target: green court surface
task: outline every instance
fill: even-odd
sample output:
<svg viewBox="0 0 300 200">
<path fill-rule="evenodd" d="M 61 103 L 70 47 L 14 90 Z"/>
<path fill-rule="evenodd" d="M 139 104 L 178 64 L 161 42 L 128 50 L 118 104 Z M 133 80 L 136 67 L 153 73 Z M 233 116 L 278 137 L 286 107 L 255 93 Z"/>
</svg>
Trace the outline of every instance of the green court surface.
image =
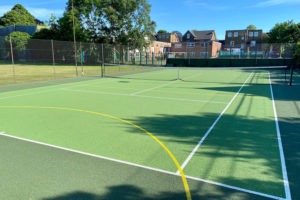
<svg viewBox="0 0 300 200">
<path fill-rule="evenodd" d="M 291 199 L 300 195 L 297 189 L 299 185 L 297 168 L 299 148 L 294 140 L 289 141 L 291 131 L 297 140 L 296 130 L 299 126 L 299 115 L 294 116 L 295 123 L 289 124 L 292 117 L 284 113 L 284 106 L 292 105 L 299 109 L 299 94 L 291 97 L 282 92 L 295 89 L 298 85 L 291 87 L 285 83 L 284 71 L 267 69 L 220 69 L 158 68 L 154 70 L 146 68 L 142 71 L 119 73 L 116 67 L 106 68 L 109 77 L 90 80 L 14 90 L 4 90 L 0 95 L 0 199 L 33 199 L 54 200 L 77 199 L 198 199 Z M 294 148 L 289 148 L 288 142 L 293 142 Z"/>
</svg>

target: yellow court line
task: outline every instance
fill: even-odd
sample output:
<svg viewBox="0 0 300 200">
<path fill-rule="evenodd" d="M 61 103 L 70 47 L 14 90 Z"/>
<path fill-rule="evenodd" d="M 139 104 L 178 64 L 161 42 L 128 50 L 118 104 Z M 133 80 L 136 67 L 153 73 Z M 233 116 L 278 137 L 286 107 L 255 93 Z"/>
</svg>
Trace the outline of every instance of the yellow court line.
<svg viewBox="0 0 300 200">
<path fill-rule="evenodd" d="M 116 120 L 130 125 L 142 131 L 148 135 L 154 140 L 165 150 L 172 160 L 176 167 L 181 177 L 185 191 L 187 200 L 192 200 L 192 199 L 188 183 L 186 177 L 182 168 L 178 161 L 172 152 L 168 149 L 166 145 L 154 135 L 150 132 L 140 126 L 133 123 L 129 121 L 109 114 L 98 112 L 80 109 L 71 108 L 65 107 L 58 107 L 38 106 L 0 106 L 0 108 L 17 108 L 38 109 L 49 109 L 60 110 L 69 111 L 82 112 L 100 116 Z"/>
</svg>

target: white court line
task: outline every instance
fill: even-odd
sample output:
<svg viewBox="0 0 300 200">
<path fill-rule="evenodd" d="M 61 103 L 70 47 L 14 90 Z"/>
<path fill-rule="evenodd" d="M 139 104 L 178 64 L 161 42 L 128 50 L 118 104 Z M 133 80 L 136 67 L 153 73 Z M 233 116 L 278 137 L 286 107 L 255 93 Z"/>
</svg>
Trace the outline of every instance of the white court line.
<svg viewBox="0 0 300 200">
<path fill-rule="evenodd" d="M 51 89 L 39 91 L 40 92 L 35 92 L 20 94 L 16 95 L 12 95 L 8 96 L 0 97 L 0 101 L 3 100 L 12 98 L 21 97 L 33 95 L 46 93 L 54 91 L 57 91 L 58 89 L 51 88 Z M 27 89 L 30 90 L 34 90 L 32 89 Z M 39 88 L 34 88 L 37 89 Z M 22 91 L 24 91 L 23 89 Z"/>
<path fill-rule="evenodd" d="M 62 147 L 45 143 L 32 140 L 19 137 L 6 134 L 4 132 L 0 132 L 0 136 L 6 137 L 22 141 L 31 143 L 48 147 L 60 150 L 74 153 L 82 155 L 110 161 L 117 163 L 124 164 L 126 165 L 135 167 L 152 171 L 161 173 L 180 177 L 180 174 L 179 174 L 165 170 L 163 170 L 134 163 L 120 160 L 107 157 L 89 153 L 67 148 Z M 267 197 L 273 199 L 282 199 L 282 198 L 258 192 L 229 185 L 212 181 L 207 180 L 190 176 L 186 176 L 188 179 L 206 183 L 234 190 L 241 192 L 258 195 L 258 196 Z"/>
<path fill-rule="evenodd" d="M 267 194 L 250 190 L 238 187 L 225 184 L 212 181 L 199 178 L 186 175 L 186 178 L 193 180 L 199 181 L 200 182 L 204 182 L 209 184 L 218 186 L 231 189 L 234 190 L 247 193 L 256 195 L 273 199 L 280 200 L 286 200 L 286 199 L 272 195 Z"/>
<path fill-rule="evenodd" d="M 161 97 L 157 96 L 139 95 L 125 94 L 119 93 L 105 92 L 87 91 L 83 90 L 67 89 L 64 88 L 60 90 L 63 90 L 72 92 L 87 93 L 98 94 L 102 94 L 118 96 L 138 97 L 143 98 L 149 98 L 153 99 L 168 100 L 178 101 L 193 102 L 207 103 L 220 104 L 226 104 L 227 102 L 218 101 L 204 100 L 196 100 L 183 98 L 179 98 Z"/>
<path fill-rule="evenodd" d="M 4 96 L 2 97 L 0 97 L 0 101 L 1 100 L 12 98 L 28 96 L 33 95 L 46 93 L 61 90 L 59 89 L 63 88 L 67 85 L 71 84 L 73 85 L 67 87 L 72 87 L 80 85 L 86 84 L 86 81 L 80 81 L 82 82 L 70 83 L 64 83 L 56 85 L 41 86 L 41 87 L 30 88 L 19 90 L 9 91 L 1 93 L 0 92 L 0 96 Z M 23 94 L 19 94 L 13 95 L 10 93 L 22 93 L 20 92 L 24 92 Z M 97 81 L 95 80 L 86 80 L 89 81 Z M 28 91 L 34 91 L 29 93 L 28 92 Z M 9 94 L 11 95 L 6 95 Z M 62 87 L 63 85 L 64 87 Z M 39 91 L 36 91 L 37 90 Z"/>
<path fill-rule="evenodd" d="M 285 191 L 286 197 L 287 200 L 291 200 L 291 196 L 289 184 L 287 172 L 285 160 L 282 143 L 281 136 L 278 119 L 275 102 L 273 93 L 272 82 L 270 72 L 269 75 L 269 80 L 271 95 L 273 108 L 275 121 L 276 127 L 277 136 L 279 149 L 280 153 L 280 157 L 282 170 L 283 179 Z"/>
<path fill-rule="evenodd" d="M 154 90 L 160 88 L 173 84 L 179 80 L 175 80 L 170 82 L 169 82 L 165 84 L 159 85 L 158 86 L 146 89 L 136 92 L 130 94 L 130 95 L 135 96 L 139 94 Z"/>
<path fill-rule="evenodd" d="M 239 94 L 245 85 L 253 74 L 253 71 L 248 77 L 240 88 L 237 92 L 224 109 L 217 118 L 198 143 L 181 166 L 181 167 L 183 170 L 192 158 L 196 152 L 200 147 L 204 141 L 208 136 L 211 132 L 215 126 L 233 102 Z M 178 170 L 177 173 L 179 173 Z"/>
<path fill-rule="evenodd" d="M 63 147 L 58 146 L 49 144 L 47 143 L 37 141 L 24 138 L 6 134 L 4 132 L 0 132 L 0 136 L 2 136 L 15 139 L 18 140 L 27 142 L 44 146 L 48 147 L 65 151 L 83 155 L 93 157 L 110 161 L 136 167 L 145 169 L 158 172 L 172 175 L 176 175 L 175 173 L 168 171 L 150 167 L 129 162 L 111 158 L 94 154 L 81 151 Z"/>
</svg>

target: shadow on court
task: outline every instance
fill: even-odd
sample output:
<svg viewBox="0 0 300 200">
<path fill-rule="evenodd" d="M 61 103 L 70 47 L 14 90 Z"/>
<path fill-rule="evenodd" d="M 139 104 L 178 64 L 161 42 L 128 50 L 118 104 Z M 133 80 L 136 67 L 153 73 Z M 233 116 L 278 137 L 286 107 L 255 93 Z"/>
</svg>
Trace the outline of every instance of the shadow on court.
<svg viewBox="0 0 300 200">
<path fill-rule="evenodd" d="M 300 184 L 300 171 L 299 173 L 300 165 L 300 83 L 300 75 L 299 70 L 294 77 L 294 82 L 293 86 L 286 87 L 281 85 L 274 85 L 274 92 L 275 100 L 281 100 L 276 102 L 277 112 L 278 114 L 282 140 L 285 155 L 289 181 L 292 195 L 292 199 L 300 199 L 300 190 L 299 192 Z"/>
<path fill-rule="evenodd" d="M 131 185 L 122 185 L 118 186 L 113 186 L 108 188 L 105 194 L 101 195 L 86 192 L 78 191 L 72 193 L 64 194 L 60 196 L 45 198 L 41 200 L 117 200 L 115 199 L 122 200 L 185 200 L 186 198 L 185 193 L 175 192 L 170 193 L 170 192 L 161 193 L 153 196 L 148 196 L 141 188 Z M 216 200 L 214 199 L 223 200 L 235 199 L 240 200 L 250 200 L 254 199 L 259 200 L 267 200 L 267 198 L 263 198 L 258 196 L 237 192 L 228 191 L 224 190 L 217 190 L 213 191 L 210 189 L 205 191 L 205 187 L 201 188 L 201 184 L 199 184 L 199 191 L 192 191 L 192 199 L 195 200 L 205 199 L 206 200 Z"/>
</svg>

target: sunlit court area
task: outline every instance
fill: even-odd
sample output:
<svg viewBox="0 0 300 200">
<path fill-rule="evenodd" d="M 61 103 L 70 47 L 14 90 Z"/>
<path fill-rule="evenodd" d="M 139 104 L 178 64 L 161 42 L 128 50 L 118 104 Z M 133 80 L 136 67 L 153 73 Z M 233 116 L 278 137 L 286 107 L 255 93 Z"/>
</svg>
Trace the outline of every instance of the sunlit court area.
<svg viewBox="0 0 300 200">
<path fill-rule="evenodd" d="M 292 149 L 298 142 L 292 139 L 297 137 L 297 114 L 293 108 L 298 106 L 299 100 L 293 91 L 299 87 L 299 73 L 294 71 L 293 86 L 288 85 L 288 70 L 284 67 L 244 68 L 200 68 L 154 67 L 108 65 L 93 71 L 104 71 L 104 75 L 85 77 L 57 79 L 10 84 L 1 87 L 0 101 L 1 121 L 1 182 L 5 183 L 1 195 L 5 199 L 18 199 L 23 197 L 37 199 L 108 199 L 121 198 L 128 195 L 130 199 L 230 199 L 287 199 L 291 188 L 287 185 L 289 168 L 293 175 L 289 178 L 296 183 L 297 171 L 289 161 L 297 158 Z M 17 65 L 15 73 L 23 68 L 47 70 L 47 66 L 29 66 Z M 75 71 L 74 66 L 64 67 L 64 71 Z M 1 70 L 13 67 L 8 65 L 1 65 Z"/>
</svg>

